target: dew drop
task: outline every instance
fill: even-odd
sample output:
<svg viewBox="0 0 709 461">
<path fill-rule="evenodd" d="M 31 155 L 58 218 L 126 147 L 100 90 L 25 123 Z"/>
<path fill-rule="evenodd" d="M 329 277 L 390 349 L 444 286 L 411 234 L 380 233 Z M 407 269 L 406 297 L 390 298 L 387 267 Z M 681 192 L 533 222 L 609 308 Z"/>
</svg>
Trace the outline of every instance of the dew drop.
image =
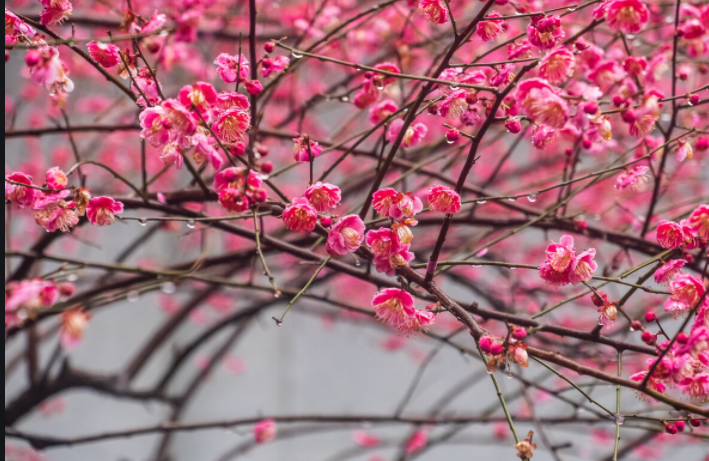
<svg viewBox="0 0 709 461">
<path fill-rule="evenodd" d="M 292 51 L 291 55 L 292 55 L 293 58 L 298 59 L 302 58 L 303 56 L 302 54 L 298 54 L 296 51 Z"/>
<path fill-rule="evenodd" d="M 630 40 L 634 39 L 636 37 L 632 34 L 626 34 L 626 38 Z"/>
<path fill-rule="evenodd" d="M 494 372 L 494 370 L 486 370 L 488 374 L 492 375 Z"/>
<path fill-rule="evenodd" d="M 140 218 L 139 220 L 139 224 L 143 227 L 145 227 L 147 224 L 147 218 Z"/>
<path fill-rule="evenodd" d="M 512 202 L 516 201 L 516 198 L 514 197 L 510 197 L 509 196 L 508 201 Z"/>
<path fill-rule="evenodd" d="M 509 269 L 512 270 L 516 270 L 516 267 L 512 266 L 510 266 Z"/>
<path fill-rule="evenodd" d="M 616 414 L 615 417 L 615 421 L 617 425 L 623 425 L 623 424 L 625 420 L 625 416 L 618 414 Z"/>
<path fill-rule="evenodd" d="M 451 90 L 455 91 L 459 89 L 459 86 L 455 84 L 451 84 L 450 87 Z"/>
<path fill-rule="evenodd" d="M 534 193 L 527 196 L 528 201 L 533 203 L 537 201 L 538 195 L 538 193 Z"/>
<path fill-rule="evenodd" d="M 140 297 L 140 293 L 138 291 L 132 290 L 134 291 L 130 291 L 127 295 L 127 298 L 128 302 L 133 303 L 137 302 L 138 301 Z"/>
<path fill-rule="evenodd" d="M 692 102 L 688 99 L 687 101 L 687 105 L 691 107 L 693 106 Z"/>
<path fill-rule="evenodd" d="M 575 7 L 569 7 L 568 6 L 567 11 L 571 12 L 575 12 L 577 8 Z"/>
<path fill-rule="evenodd" d="M 478 264 L 473 264 L 472 267 L 482 267 L 482 265 Z"/>
<path fill-rule="evenodd" d="M 189 219 L 191 220 L 187 221 L 187 224 L 186 224 L 188 228 L 193 229 L 196 227 L 196 224 L 194 219 Z"/>
<path fill-rule="evenodd" d="M 162 284 L 161 288 L 161 292 L 165 294 L 174 294 L 176 291 L 176 285 L 172 282 L 166 282 Z"/>
<path fill-rule="evenodd" d="M 446 143 L 449 144 L 454 144 L 455 142 L 455 140 L 450 140 L 446 138 Z"/>
<path fill-rule="evenodd" d="M 508 379 L 512 379 L 513 378 L 513 374 L 510 370 L 510 372 L 508 372 L 507 377 Z"/>
<path fill-rule="evenodd" d="M 359 267 L 361 266 L 361 262 L 360 261 L 356 261 L 355 264 L 358 268 Z"/>
<path fill-rule="evenodd" d="M 70 282 L 74 282 L 78 280 L 78 275 L 76 274 L 70 274 L 67 278 L 68 281 Z"/>
<path fill-rule="evenodd" d="M 340 99 L 341 102 L 349 102 L 349 97 L 345 96 L 342 96 Z"/>
<path fill-rule="evenodd" d="M 274 293 L 274 298 L 280 298 L 281 294 L 282 294 L 281 290 L 276 290 Z"/>
<path fill-rule="evenodd" d="M 407 112 L 410 110 L 408 108 L 404 108 L 403 111 L 403 112 Z"/>
<path fill-rule="evenodd" d="M 283 321 L 275 317 L 272 317 L 272 318 L 275 322 L 277 326 L 282 326 L 283 322 Z"/>
<path fill-rule="evenodd" d="M 377 88 L 376 86 L 377 90 L 381 91 L 384 90 L 384 86 L 377 86 Z"/>
<path fill-rule="evenodd" d="M 478 200 L 476 203 L 481 205 L 486 203 L 488 201 L 484 200 Z"/>
</svg>

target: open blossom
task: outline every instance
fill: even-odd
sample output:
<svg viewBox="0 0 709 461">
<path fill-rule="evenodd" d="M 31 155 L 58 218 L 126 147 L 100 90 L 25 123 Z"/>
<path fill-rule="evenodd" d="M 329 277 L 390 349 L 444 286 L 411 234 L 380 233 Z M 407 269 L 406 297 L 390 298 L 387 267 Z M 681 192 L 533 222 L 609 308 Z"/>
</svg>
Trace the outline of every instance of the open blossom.
<svg viewBox="0 0 709 461">
<path fill-rule="evenodd" d="M 397 269 L 408 265 L 415 257 L 414 253 L 409 251 L 410 245 L 399 246 L 399 250 L 395 252 L 388 257 L 384 257 L 375 255 L 372 262 L 375 264 L 375 269 L 379 272 L 391 277 L 396 275 Z M 411 326 L 412 330 L 418 329 L 415 326 L 415 322 L 422 321 L 426 319 L 411 318 Z"/>
<path fill-rule="evenodd" d="M 515 343 L 508 345 L 508 354 L 511 361 L 521 366 L 520 367 L 524 368 L 528 368 L 528 354 L 527 352 L 528 344 L 519 342 L 515 342 Z"/>
<path fill-rule="evenodd" d="M 595 249 L 590 249 L 576 255 L 573 248 L 574 244 L 573 236 L 563 235 L 558 244 L 553 243 L 548 246 L 546 252 L 546 261 L 540 265 L 540 277 L 546 281 L 550 286 L 562 286 L 568 283 L 576 284 L 590 280 L 597 268 L 597 264 L 594 260 L 595 254 Z"/>
<path fill-rule="evenodd" d="M 686 379 L 682 382 L 684 394 L 688 394 L 690 398 L 705 402 L 709 396 L 709 373 L 704 372 L 702 373 L 698 373 Z"/>
<path fill-rule="evenodd" d="M 47 186 L 51 189 L 58 190 L 65 188 L 68 183 L 68 180 L 65 173 L 58 167 L 52 167 L 47 171 L 46 176 L 46 182 Z"/>
<path fill-rule="evenodd" d="M 555 90 L 546 80 L 538 79 L 529 79 L 522 82 L 518 87 L 516 93 L 516 99 L 518 104 L 520 104 L 527 116 L 536 122 L 557 129 L 562 129 L 569 119 L 569 110 L 568 105 L 565 100 L 556 94 Z"/>
<path fill-rule="evenodd" d="M 638 166 L 631 171 L 627 171 L 619 176 L 618 175 L 614 188 L 620 191 L 636 191 L 642 188 L 643 185 L 646 184 L 649 179 L 647 173 L 649 171 L 649 167 L 645 166 Z"/>
<path fill-rule="evenodd" d="M 184 156 L 182 151 L 178 145 L 171 143 L 166 145 L 160 155 L 160 158 L 165 166 L 174 165 L 179 171 L 182 167 L 184 162 Z"/>
<path fill-rule="evenodd" d="M 380 123 L 387 118 L 392 114 L 398 110 L 398 105 L 393 101 L 389 99 L 380 102 L 371 107 L 369 115 L 369 120 L 372 125 L 376 125 Z"/>
<path fill-rule="evenodd" d="M 109 197 L 94 197 L 89 202 L 86 213 L 90 223 L 94 225 L 103 226 L 110 225 L 115 222 L 115 215 L 123 212 L 124 207 L 122 203 Z"/>
<path fill-rule="evenodd" d="M 637 76 L 644 75 L 646 71 L 648 64 L 647 60 L 643 57 L 627 56 L 623 63 L 623 67 L 628 74 Z"/>
<path fill-rule="evenodd" d="M 695 236 L 703 240 L 709 240 L 709 205 L 703 204 L 697 207 L 690 215 L 687 221 L 687 225 Z"/>
<path fill-rule="evenodd" d="M 682 315 L 694 307 L 698 303 L 705 291 L 704 285 L 692 275 L 686 274 L 678 274 L 673 281 L 669 284 L 672 295 L 664 304 L 664 309 L 676 318 L 677 316 Z M 709 303 L 706 296 L 702 304 L 705 305 Z"/>
<path fill-rule="evenodd" d="M 22 208 L 28 207 L 32 207 L 39 192 L 38 190 L 32 188 L 15 185 L 5 182 L 5 200 L 9 201 Z M 20 172 L 16 172 L 7 176 L 6 179 L 15 182 L 23 184 L 31 185 L 32 181 L 30 177 Z"/>
<path fill-rule="evenodd" d="M 657 95 L 646 95 L 643 100 L 642 104 L 634 110 L 634 116 L 632 121 L 628 121 L 629 125 L 629 133 L 634 136 L 644 137 L 654 130 L 655 124 L 659 118 L 659 108 Z"/>
<path fill-rule="evenodd" d="M 602 91 L 606 91 L 612 87 L 616 83 L 621 81 L 626 76 L 623 68 L 614 61 L 605 61 L 594 68 L 587 76 L 589 80 L 597 84 Z"/>
<path fill-rule="evenodd" d="M 304 196 L 317 211 L 324 212 L 336 206 L 341 200 L 341 193 L 339 188 L 331 184 L 318 181 L 306 189 Z"/>
<path fill-rule="evenodd" d="M 526 29 L 527 35 L 530 43 L 542 49 L 552 49 L 564 38 L 565 34 L 561 26 L 561 18 L 558 16 L 550 16 L 538 15 L 530 17 L 532 18 Z"/>
<path fill-rule="evenodd" d="M 401 146 L 405 148 L 414 147 L 419 144 L 427 134 L 428 130 L 427 126 L 422 123 L 412 123 L 407 129 L 402 139 Z M 400 119 L 396 119 L 391 123 L 387 132 L 387 140 L 390 142 L 394 142 L 404 125 L 404 120 Z"/>
<path fill-rule="evenodd" d="M 447 214 L 454 214 L 459 212 L 461 207 L 461 202 L 460 195 L 454 190 L 447 186 L 437 185 L 430 188 L 428 194 L 428 200 L 430 205 L 433 210 Z"/>
<path fill-rule="evenodd" d="M 62 346 L 68 349 L 76 347 L 82 338 L 86 327 L 92 315 L 79 309 L 71 309 L 63 312 L 61 316 L 61 322 L 60 339 Z"/>
<path fill-rule="evenodd" d="M 103 67 L 108 68 L 118 65 L 121 61 L 120 50 L 116 45 L 99 42 L 91 42 L 87 44 L 91 58 L 93 59 Z"/>
<path fill-rule="evenodd" d="M 359 215 L 349 215 L 342 218 L 333 226 L 328 235 L 327 242 L 327 250 L 330 255 L 334 254 L 345 255 L 348 253 L 357 251 L 361 245 L 365 234 L 365 226 Z"/>
<path fill-rule="evenodd" d="M 253 432 L 256 443 L 260 444 L 264 444 L 272 440 L 276 437 L 277 431 L 276 422 L 271 419 L 267 419 L 262 421 L 255 425 Z"/>
<path fill-rule="evenodd" d="M 605 4 L 605 12 L 606 22 L 612 30 L 622 32 L 626 34 L 635 34 L 642 30 L 649 20 L 650 14 L 649 10 L 643 2 L 639 0 L 612 0 Z"/>
<path fill-rule="evenodd" d="M 212 126 L 212 129 L 219 140 L 225 143 L 234 143 L 242 139 L 250 124 L 250 118 L 248 114 L 236 108 L 232 108 L 220 114 Z"/>
<path fill-rule="evenodd" d="M 233 56 L 222 52 L 213 63 L 217 65 L 217 73 L 222 80 L 226 83 L 235 83 L 237 80 L 237 69 L 239 69 L 240 80 L 244 80 L 249 78 L 250 72 L 249 61 L 244 55 L 238 56 Z"/>
<path fill-rule="evenodd" d="M 681 162 L 687 159 L 692 159 L 693 155 L 693 151 L 690 143 L 681 138 L 678 142 L 675 148 L 676 156 L 677 160 Z"/>
<path fill-rule="evenodd" d="M 550 82 L 556 84 L 562 83 L 568 79 L 573 72 L 575 65 L 575 57 L 572 52 L 567 49 L 562 47 L 558 47 L 548 53 L 541 59 L 539 69 L 540 76 L 546 79 Z"/>
<path fill-rule="evenodd" d="M 403 246 L 398 237 L 398 234 L 391 229 L 387 228 L 379 228 L 381 229 L 370 230 L 366 235 L 366 242 L 370 247 L 375 257 L 386 259 L 400 252 Z"/>
<path fill-rule="evenodd" d="M 558 131 L 548 126 L 543 125 L 536 128 L 532 136 L 532 143 L 534 147 L 540 150 L 543 150 L 552 143 L 556 137 Z"/>
<path fill-rule="evenodd" d="M 196 82 L 195 84 L 183 86 L 178 95 L 178 99 L 182 106 L 191 110 L 193 109 L 198 111 L 203 116 L 207 118 L 210 110 L 216 104 L 217 96 L 217 92 L 211 84 L 203 82 Z"/>
<path fill-rule="evenodd" d="M 49 194 L 41 192 L 38 194 L 33 206 L 35 213 L 35 220 L 37 224 L 41 226 L 48 232 L 54 232 L 59 229 L 63 232 L 67 232 L 78 223 L 79 219 L 74 209 L 73 203 L 63 200 L 72 193 L 68 190 L 63 191 Z"/>
<path fill-rule="evenodd" d="M 70 93 L 74 88 L 74 83 L 68 78 L 66 68 L 64 63 L 59 57 L 59 53 L 57 49 L 49 46 L 43 46 L 37 49 L 39 55 L 39 59 L 36 64 L 30 67 L 30 74 L 34 82 L 44 86 L 53 94 L 61 92 Z"/>
<path fill-rule="evenodd" d="M 467 93 L 465 89 L 461 89 L 453 92 L 443 101 L 440 107 L 440 115 L 448 119 L 455 119 L 461 116 L 468 108 L 468 104 L 466 100 Z"/>
<path fill-rule="evenodd" d="M 420 12 L 431 22 L 435 24 L 443 24 L 449 21 L 449 13 L 445 3 L 443 0 L 420 0 L 418 6 Z"/>
<path fill-rule="evenodd" d="M 216 105 L 217 109 L 221 112 L 234 108 L 244 111 L 247 111 L 250 107 L 249 98 L 245 95 L 235 92 L 222 92 L 217 95 Z"/>
<path fill-rule="evenodd" d="M 657 374 L 656 372 L 648 379 L 647 384 L 648 389 L 652 390 L 661 394 L 664 394 L 666 390 L 666 386 L 661 380 L 657 379 Z M 644 381 L 646 376 L 648 372 L 643 370 L 642 372 L 636 373 L 630 376 L 629 379 L 635 382 L 640 383 Z M 646 399 L 648 398 L 646 394 L 638 392 L 638 396 L 642 399 Z"/>
<path fill-rule="evenodd" d="M 306 198 L 293 198 L 291 204 L 287 206 L 283 213 L 283 220 L 287 228 L 292 231 L 308 233 L 314 230 L 317 222 L 317 212 L 310 204 Z"/>
<path fill-rule="evenodd" d="M 655 271 L 654 278 L 655 282 L 661 285 L 668 285 L 674 279 L 677 274 L 681 273 L 681 269 L 686 263 L 686 261 L 682 259 L 675 259 L 677 260 L 672 260 L 664 264 L 659 268 Z"/>
<path fill-rule="evenodd" d="M 407 292 L 397 288 L 386 288 L 376 294 L 372 301 L 372 305 L 378 318 L 387 322 L 393 327 L 404 333 L 412 333 L 425 328 L 433 323 L 433 314 L 429 312 L 418 310 L 414 305 L 414 298 Z"/>
<path fill-rule="evenodd" d="M 29 317 L 35 314 L 38 310 L 52 307 L 59 299 L 61 293 L 55 282 L 38 279 L 7 283 L 5 290 L 5 329 L 20 325 Z"/>
<path fill-rule="evenodd" d="M 409 193 L 406 194 L 398 192 L 390 188 L 387 188 L 376 191 L 373 195 L 372 207 L 383 216 L 398 220 L 407 217 L 412 217 L 421 212 L 423 208 L 422 202 L 418 197 L 414 197 Z"/>
<path fill-rule="evenodd" d="M 192 142 L 194 147 L 193 158 L 196 164 L 200 165 L 206 162 L 211 164 L 215 171 L 219 171 L 222 167 L 225 161 L 221 152 L 216 147 L 216 142 L 212 136 L 202 131 L 198 131 L 192 138 Z"/>
<path fill-rule="evenodd" d="M 40 15 L 40 21 L 42 25 L 50 25 L 60 23 L 66 19 L 72 14 L 73 8 L 72 3 L 68 0 L 41 0 L 41 4 L 45 8 Z"/>
<path fill-rule="evenodd" d="M 487 18 L 499 17 L 503 16 L 498 13 L 493 11 L 486 15 L 486 21 L 480 21 L 477 25 L 476 32 L 479 37 L 485 42 L 494 40 L 498 36 L 502 30 L 502 25 L 504 22 L 504 20 L 487 20 Z"/>
<path fill-rule="evenodd" d="M 289 67 L 290 60 L 288 57 L 282 56 L 278 56 L 274 58 L 267 58 L 262 61 L 261 77 L 266 78 L 273 74 L 277 74 L 282 72 Z"/>
<path fill-rule="evenodd" d="M 524 459 L 531 459 L 533 456 L 533 450 L 537 448 L 536 444 L 530 443 L 533 435 L 533 431 L 530 431 L 527 438 L 515 444 L 514 447 L 518 452 L 517 457 Z"/>
<path fill-rule="evenodd" d="M 293 139 L 294 143 L 293 152 L 295 160 L 299 162 L 308 162 L 312 159 L 309 157 L 315 158 L 319 157 L 323 150 L 319 143 L 311 140 L 306 141 L 306 136 L 301 135 Z"/>
<path fill-rule="evenodd" d="M 673 221 L 663 220 L 659 222 L 656 232 L 658 242 L 663 248 L 670 249 L 675 249 L 680 247 L 686 243 L 687 237 L 682 227 Z"/>
</svg>

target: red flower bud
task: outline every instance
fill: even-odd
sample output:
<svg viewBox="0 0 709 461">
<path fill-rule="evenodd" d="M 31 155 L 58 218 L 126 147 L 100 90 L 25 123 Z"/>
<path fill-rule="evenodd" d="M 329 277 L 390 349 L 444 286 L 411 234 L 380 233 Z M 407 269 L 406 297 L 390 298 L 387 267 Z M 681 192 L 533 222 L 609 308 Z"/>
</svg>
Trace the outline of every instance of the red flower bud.
<svg viewBox="0 0 709 461">
<path fill-rule="evenodd" d="M 238 143 L 232 145 L 230 149 L 230 153 L 233 155 L 238 157 L 243 155 L 245 151 L 245 146 L 242 142 L 238 142 Z"/>
<path fill-rule="evenodd" d="M 582 105 L 582 110 L 587 114 L 593 115 L 597 113 L 598 111 L 598 104 L 594 101 L 587 101 L 580 104 L 581 107 Z"/>
<path fill-rule="evenodd" d="M 452 144 L 459 140 L 461 135 L 459 131 L 455 129 L 450 129 L 446 134 L 446 139 L 449 144 Z"/>
<path fill-rule="evenodd" d="M 642 341 L 646 344 L 651 345 L 653 345 L 656 341 L 657 336 L 653 334 L 649 331 L 647 330 L 643 330 L 641 337 Z"/>
<path fill-rule="evenodd" d="M 521 123 L 517 118 L 512 117 L 508 117 L 506 121 L 505 122 L 505 126 L 509 132 L 515 134 L 520 132 L 522 128 Z"/>
<path fill-rule="evenodd" d="M 599 292 L 597 292 L 601 295 L 600 297 L 594 292 L 592 295 L 592 301 L 595 306 L 601 308 L 599 307 L 604 307 L 605 303 L 608 302 L 607 296 L 605 293 Z"/>
<path fill-rule="evenodd" d="M 642 329 L 642 327 L 643 329 L 641 321 L 635 320 L 631 322 L 631 324 L 630 329 L 633 331 L 638 331 Z"/>
<path fill-rule="evenodd" d="M 519 340 L 523 340 L 527 335 L 527 332 L 525 328 L 521 327 L 515 327 L 513 332 L 512 335 L 515 339 Z"/>
<path fill-rule="evenodd" d="M 28 67 L 32 67 L 39 63 L 41 59 L 41 55 L 39 51 L 35 49 L 30 49 L 25 56 L 25 62 Z"/>
<path fill-rule="evenodd" d="M 320 222 L 322 226 L 327 228 L 328 227 L 332 226 L 332 220 L 330 217 L 326 216 L 321 216 L 320 218 Z"/>
<path fill-rule="evenodd" d="M 436 103 L 431 105 L 427 108 L 428 113 L 432 115 L 438 115 L 440 110 L 440 103 Z"/>
<path fill-rule="evenodd" d="M 266 52 L 267 53 L 272 53 L 275 49 L 276 46 L 274 42 L 273 41 L 269 41 L 264 44 L 264 49 Z"/>
<path fill-rule="evenodd" d="M 684 431 L 686 425 L 685 421 L 675 421 L 674 423 L 677 428 L 680 432 L 683 431 Z"/>
<path fill-rule="evenodd" d="M 644 317 L 646 322 L 650 323 L 655 321 L 656 319 L 656 317 L 653 311 L 650 310 L 646 312 Z"/>
<path fill-rule="evenodd" d="M 709 147 L 709 138 L 701 136 L 697 138 L 695 145 L 695 150 L 698 151 L 704 151 L 708 149 Z"/>
<path fill-rule="evenodd" d="M 614 106 L 619 107 L 626 103 L 626 99 L 624 98 L 620 95 L 617 94 L 612 97 L 612 101 L 614 105 Z"/>
<path fill-rule="evenodd" d="M 701 420 L 696 419 L 692 419 L 691 421 L 690 419 L 690 425 L 691 423 L 692 427 L 700 427 L 701 425 Z"/>
<path fill-rule="evenodd" d="M 263 90 L 262 84 L 257 80 L 251 80 L 253 81 L 248 81 L 244 82 L 246 89 L 249 93 L 253 95 L 257 95 L 261 93 Z"/>
<path fill-rule="evenodd" d="M 499 343 L 493 343 L 490 347 L 490 353 L 493 355 L 497 355 L 502 354 L 503 350 L 503 345 Z"/>
<path fill-rule="evenodd" d="M 486 353 L 490 353 L 490 348 L 492 344 L 492 337 L 488 335 L 485 335 L 480 338 L 479 342 L 479 346 L 482 351 Z"/>
<path fill-rule="evenodd" d="M 273 163 L 270 161 L 268 161 L 261 164 L 261 172 L 264 174 L 270 174 L 273 170 Z"/>
<path fill-rule="evenodd" d="M 625 111 L 621 112 L 621 116 L 624 121 L 628 123 L 632 123 L 637 119 L 637 115 L 635 111 L 636 110 L 630 109 Z"/>
<path fill-rule="evenodd" d="M 688 340 L 688 335 L 683 332 L 681 332 L 677 334 L 677 338 L 676 341 L 681 344 L 686 344 Z"/>
<path fill-rule="evenodd" d="M 668 434 L 673 435 L 677 433 L 677 428 L 674 424 L 670 423 L 665 423 L 665 432 Z"/>
</svg>

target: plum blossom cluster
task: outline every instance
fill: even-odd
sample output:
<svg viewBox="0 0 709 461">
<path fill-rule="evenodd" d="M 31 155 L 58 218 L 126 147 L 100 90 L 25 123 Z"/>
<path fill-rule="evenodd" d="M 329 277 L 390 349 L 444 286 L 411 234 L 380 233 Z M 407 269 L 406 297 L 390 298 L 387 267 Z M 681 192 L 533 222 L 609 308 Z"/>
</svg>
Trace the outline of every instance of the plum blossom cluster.
<svg viewBox="0 0 709 461">
<path fill-rule="evenodd" d="M 508 339 L 487 335 L 482 336 L 478 342 L 480 349 L 486 356 L 486 365 L 488 373 L 492 373 L 498 368 L 503 369 L 511 366 L 512 362 L 523 368 L 528 368 L 528 359 L 529 357 L 527 352 L 528 344 L 523 342 L 527 335 L 526 329 L 522 327 L 510 325 Z"/>
<path fill-rule="evenodd" d="M 416 308 L 413 296 L 404 290 L 396 288 L 388 288 L 376 293 L 372 301 L 372 306 L 375 311 L 377 318 L 388 323 L 392 327 L 403 333 L 414 333 L 422 330 L 426 330 L 434 321 L 434 313 L 422 310 Z"/>
<path fill-rule="evenodd" d="M 539 276 L 549 285 L 555 287 L 563 286 L 569 284 L 576 285 L 583 282 L 588 282 L 592 277 L 598 266 L 594 259 L 596 252 L 593 247 L 577 254 L 574 248 L 574 240 L 572 236 L 568 235 L 563 235 L 558 243 L 553 243 L 548 246 L 546 250 L 546 260 L 539 267 Z"/>
<path fill-rule="evenodd" d="M 17 171 L 6 176 L 5 187 L 5 203 L 10 202 L 20 208 L 25 208 L 33 210 L 36 223 L 48 232 L 68 232 L 79 223 L 79 218 L 84 215 L 92 225 L 103 226 L 114 224 L 116 214 L 122 213 L 124 209 L 123 204 L 110 197 L 92 197 L 89 190 L 83 187 L 78 187 L 67 188 L 68 179 L 65 173 L 57 167 L 52 167 L 47 172 L 44 187 L 33 186 L 32 177 Z"/>
<path fill-rule="evenodd" d="M 659 221 L 656 233 L 658 243 L 664 248 L 669 249 L 676 249 L 681 248 L 689 250 L 706 247 L 709 242 L 709 205 L 701 205 L 690 214 L 688 219 L 682 220 L 678 223 L 673 221 L 665 220 Z"/>
</svg>

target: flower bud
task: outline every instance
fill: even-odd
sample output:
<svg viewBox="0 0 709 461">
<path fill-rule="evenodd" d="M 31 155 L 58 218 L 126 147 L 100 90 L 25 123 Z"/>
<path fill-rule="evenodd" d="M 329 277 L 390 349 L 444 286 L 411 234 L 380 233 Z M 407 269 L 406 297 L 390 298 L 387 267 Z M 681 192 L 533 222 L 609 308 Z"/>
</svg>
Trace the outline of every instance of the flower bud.
<svg viewBox="0 0 709 461">
<path fill-rule="evenodd" d="M 683 332 L 681 332 L 677 334 L 676 341 L 680 344 L 686 344 L 688 340 L 688 335 Z"/>
<path fill-rule="evenodd" d="M 30 49 L 27 53 L 25 57 L 25 62 L 28 67 L 32 67 L 38 64 L 41 59 L 41 55 L 39 51 L 35 49 Z"/>
<path fill-rule="evenodd" d="M 525 328 L 521 327 L 515 327 L 511 337 L 513 337 L 518 340 L 522 340 L 527 336 L 527 332 Z"/>
<path fill-rule="evenodd" d="M 275 50 L 276 44 L 275 46 L 275 42 L 271 41 L 264 43 L 264 49 L 266 53 L 271 53 Z"/>
<path fill-rule="evenodd" d="M 237 156 L 238 157 L 243 155 L 245 151 L 245 145 L 241 142 L 237 142 L 239 143 L 233 144 L 230 148 L 230 152 L 233 156 Z"/>
<path fill-rule="evenodd" d="M 677 428 L 674 424 L 670 423 L 665 423 L 665 432 L 668 434 L 673 435 L 677 433 Z"/>
<path fill-rule="evenodd" d="M 490 353 L 493 355 L 498 355 L 502 354 L 503 350 L 503 345 L 499 343 L 493 343 L 490 347 Z"/>
<path fill-rule="evenodd" d="M 604 307 L 605 303 L 608 301 L 606 293 L 598 292 L 601 295 L 599 296 L 594 292 L 591 298 L 593 303 L 596 307 Z"/>
<path fill-rule="evenodd" d="M 621 116 L 624 121 L 628 123 L 632 123 L 637 119 L 637 115 L 636 111 L 632 109 L 628 109 L 628 110 L 621 112 Z"/>
<path fill-rule="evenodd" d="M 326 216 L 321 216 L 320 218 L 320 222 L 322 226 L 327 228 L 332 226 L 332 220 L 330 217 Z"/>
<path fill-rule="evenodd" d="M 612 102 L 616 107 L 620 107 L 626 104 L 626 99 L 622 96 L 618 94 L 617 94 L 612 97 Z"/>
<path fill-rule="evenodd" d="M 695 419 L 691 419 L 690 422 L 691 426 L 696 428 L 701 426 L 701 420 Z"/>
<path fill-rule="evenodd" d="M 477 91 L 470 91 L 466 93 L 466 95 L 465 99 L 467 104 L 472 105 L 473 105 L 478 102 L 479 98 L 478 97 Z"/>
<path fill-rule="evenodd" d="M 594 101 L 585 101 L 579 105 L 582 109 L 584 113 L 591 115 L 593 115 L 597 113 L 599 108 L 598 104 Z"/>
<path fill-rule="evenodd" d="M 446 139 L 449 144 L 452 144 L 456 142 L 460 139 L 460 133 L 458 130 L 454 129 L 450 129 L 446 134 Z"/>
<path fill-rule="evenodd" d="M 684 431 L 686 425 L 685 421 L 675 421 L 674 424 L 680 432 Z"/>
<path fill-rule="evenodd" d="M 273 170 L 273 162 L 269 161 L 268 161 L 261 164 L 261 172 L 264 174 L 270 174 Z"/>
<path fill-rule="evenodd" d="M 705 137 L 698 137 L 695 144 L 695 149 L 698 151 L 702 152 L 708 149 L 709 147 L 709 138 Z"/>
<path fill-rule="evenodd" d="M 657 318 L 656 317 L 653 311 L 650 310 L 646 312 L 644 317 L 646 322 L 650 323 L 656 321 Z"/>
<path fill-rule="evenodd" d="M 438 103 L 436 103 L 429 106 L 428 106 L 427 110 L 429 114 L 434 115 L 438 115 L 440 110 L 440 104 Z"/>
<path fill-rule="evenodd" d="M 630 329 L 633 331 L 638 331 L 642 329 L 642 327 L 643 329 L 641 321 L 635 320 L 631 322 L 631 324 Z"/>
<path fill-rule="evenodd" d="M 480 338 L 479 342 L 479 346 L 482 351 L 486 353 L 490 353 L 490 348 L 492 344 L 492 337 L 488 335 L 485 335 Z"/>
<path fill-rule="evenodd" d="M 512 117 L 508 117 L 506 121 L 505 122 L 505 126 L 509 132 L 515 134 L 520 132 L 522 128 L 521 123 L 517 118 Z"/>
<path fill-rule="evenodd" d="M 260 143 L 256 143 L 255 145 L 256 151 L 261 157 L 263 157 L 267 156 L 269 152 L 269 148 L 265 145 Z"/>
<path fill-rule="evenodd" d="M 250 80 L 252 81 L 248 81 L 244 82 L 247 92 L 248 92 L 253 95 L 257 95 L 261 93 L 263 90 L 262 84 L 257 80 Z"/>
<path fill-rule="evenodd" d="M 641 337 L 642 341 L 646 344 L 651 345 L 653 345 L 656 341 L 657 336 L 653 334 L 649 331 L 647 330 L 643 330 Z"/>
</svg>

